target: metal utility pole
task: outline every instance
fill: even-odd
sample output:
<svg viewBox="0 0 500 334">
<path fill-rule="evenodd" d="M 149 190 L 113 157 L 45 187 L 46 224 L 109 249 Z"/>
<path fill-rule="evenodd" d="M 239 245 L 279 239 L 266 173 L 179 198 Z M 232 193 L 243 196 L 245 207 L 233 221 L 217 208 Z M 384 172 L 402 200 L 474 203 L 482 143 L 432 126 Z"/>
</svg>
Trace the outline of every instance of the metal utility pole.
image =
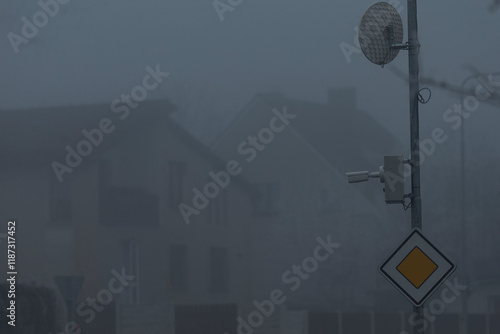
<svg viewBox="0 0 500 334">
<path fill-rule="evenodd" d="M 465 264 L 466 242 L 466 196 L 465 192 L 466 188 L 465 183 L 465 118 L 462 118 L 461 131 L 461 159 L 460 163 L 461 169 L 461 208 L 462 212 L 461 223 L 461 261 L 461 275 L 465 282 L 465 286 L 469 286 L 469 282 Z M 462 305 L 460 327 L 460 334 L 468 334 L 468 307 L 469 289 L 466 289 L 462 298 Z M 470 76 L 463 81 L 462 88 L 463 91 L 467 82 L 476 76 Z M 461 103 L 463 106 L 464 100 L 464 94 L 462 90 Z"/>
<path fill-rule="evenodd" d="M 417 0 L 407 0 L 408 22 L 409 70 L 409 87 L 410 109 L 410 133 L 411 155 L 411 187 L 412 191 L 411 196 L 411 227 L 414 228 L 422 229 L 422 214 L 420 188 L 420 179 L 419 118 L 419 102 L 418 98 L 419 92 L 419 60 L 418 60 L 420 45 L 418 39 L 417 2 Z M 423 334 L 425 330 L 423 318 L 423 306 L 419 307 L 414 307 L 414 311 L 417 315 L 414 328 L 414 333 Z"/>
<path fill-rule="evenodd" d="M 424 244 L 431 249 L 437 250 L 422 234 L 422 220 L 420 166 L 419 109 L 420 98 L 419 77 L 419 54 L 420 46 L 418 38 L 417 0 L 407 0 L 408 30 L 408 42 L 403 45 L 403 26 L 401 18 L 395 8 L 387 2 L 378 2 L 369 7 L 364 14 L 359 27 L 359 39 L 361 48 L 366 57 L 375 64 L 383 66 L 391 61 L 396 57 L 399 50 L 404 49 L 409 51 L 409 98 L 410 120 L 410 144 L 411 154 L 408 162 L 411 167 L 411 193 L 404 196 L 404 187 L 398 192 L 389 179 L 392 174 L 392 170 L 406 161 L 397 156 L 384 156 L 384 165 L 379 172 L 372 172 L 364 171 L 347 173 L 349 183 L 353 183 L 366 181 L 370 178 L 380 177 L 381 181 L 386 183 L 386 203 L 405 203 L 404 199 L 408 196 L 411 200 L 411 233 L 406 239 L 385 261 L 379 268 L 380 273 L 384 276 L 410 300 L 414 306 L 414 334 L 425 333 L 425 325 L 423 307 L 425 301 L 432 292 L 455 270 L 456 266 L 443 255 L 435 256 L 435 260 L 441 263 L 441 272 L 434 274 L 428 271 L 420 261 L 407 260 L 410 253 L 401 246 Z M 413 272 L 418 271 L 427 278 L 433 279 L 434 285 L 430 284 L 422 288 L 422 283 L 408 272 L 403 272 L 398 268 L 404 263 L 411 267 Z M 433 261 L 425 254 L 420 259 L 427 261 Z M 401 283 L 407 287 L 408 281 L 415 287 L 402 288 Z"/>
</svg>

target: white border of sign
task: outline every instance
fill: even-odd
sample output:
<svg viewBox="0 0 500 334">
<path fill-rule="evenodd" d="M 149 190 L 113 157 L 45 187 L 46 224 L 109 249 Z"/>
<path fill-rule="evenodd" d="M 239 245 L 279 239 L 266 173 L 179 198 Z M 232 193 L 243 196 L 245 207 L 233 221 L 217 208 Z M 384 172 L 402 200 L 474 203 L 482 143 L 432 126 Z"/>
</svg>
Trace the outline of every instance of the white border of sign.
<svg viewBox="0 0 500 334">
<path fill-rule="evenodd" d="M 452 262 L 424 237 L 417 227 L 409 235 L 400 245 L 379 267 L 379 272 L 386 278 L 416 306 L 421 306 L 425 301 L 445 280 L 456 268 L 456 265 Z M 438 266 L 434 271 L 422 284 L 418 289 L 405 277 L 396 269 L 397 267 L 416 246 Z"/>
</svg>

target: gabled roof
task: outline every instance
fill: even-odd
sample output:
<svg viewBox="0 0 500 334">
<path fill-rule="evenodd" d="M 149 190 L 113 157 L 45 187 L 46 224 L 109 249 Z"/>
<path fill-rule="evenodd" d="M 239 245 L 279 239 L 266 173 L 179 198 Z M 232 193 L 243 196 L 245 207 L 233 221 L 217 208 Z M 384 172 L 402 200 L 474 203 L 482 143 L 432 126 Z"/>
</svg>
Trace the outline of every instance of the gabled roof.
<svg viewBox="0 0 500 334">
<path fill-rule="evenodd" d="M 0 111 L 0 153 L 2 157 L 0 165 L 18 167 L 23 164 L 43 163 L 48 165 L 55 159 L 61 158 L 61 154 L 65 154 L 65 145 L 73 145 L 85 138 L 81 132 L 85 129 L 89 130 L 97 128 L 102 119 L 109 118 L 116 127 L 114 131 L 105 138 L 96 150 L 102 152 L 108 148 L 118 145 L 123 137 L 140 136 L 141 131 L 147 131 L 151 125 L 160 123 L 164 125 L 166 130 L 176 134 L 181 140 L 203 158 L 221 170 L 226 168 L 226 162 L 223 161 L 173 119 L 169 115 L 177 109 L 169 100 L 142 101 L 135 109 L 130 109 L 130 115 L 122 120 L 118 119 L 122 113 L 116 114 L 112 112 L 109 104 L 100 104 L 73 106 L 64 106 Z M 245 187 L 250 194 L 254 194 L 254 190 L 241 175 L 233 182 Z M 91 154 L 88 159 L 98 159 L 99 155 Z"/>
<path fill-rule="evenodd" d="M 350 104 L 343 101 L 332 101 L 327 104 L 305 101 L 288 98 L 279 93 L 269 93 L 265 94 L 257 94 L 243 110 L 226 129 L 224 133 L 215 141 L 215 146 L 230 130 L 232 125 L 251 115 L 253 105 L 260 99 L 273 108 L 280 109 L 285 106 L 288 112 L 298 116 L 290 126 L 294 129 L 337 170 L 342 173 L 355 170 L 376 170 L 383 162 L 383 155 L 404 154 L 402 144 L 377 121 L 367 113 L 356 108 L 354 103 Z"/>
<path fill-rule="evenodd" d="M 0 111 L 1 136 L 6 140 L 0 141 L 0 152 L 23 152 L 36 150 L 49 151 L 60 148 L 74 140 L 79 140 L 82 136 L 82 129 L 90 130 L 98 127 L 101 120 L 108 117 L 117 128 L 131 128 L 147 115 L 169 114 L 176 110 L 175 106 L 168 100 L 162 101 L 145 101 L 140 103 L 136 109 L 131 109 L 128 117 L 122 120 L 118 119 L 121 114 L 112 113 L 110 104 L 97 104 L 73 106 L 59 106 L 28 109 L 6 110 Z"/>
</svg>

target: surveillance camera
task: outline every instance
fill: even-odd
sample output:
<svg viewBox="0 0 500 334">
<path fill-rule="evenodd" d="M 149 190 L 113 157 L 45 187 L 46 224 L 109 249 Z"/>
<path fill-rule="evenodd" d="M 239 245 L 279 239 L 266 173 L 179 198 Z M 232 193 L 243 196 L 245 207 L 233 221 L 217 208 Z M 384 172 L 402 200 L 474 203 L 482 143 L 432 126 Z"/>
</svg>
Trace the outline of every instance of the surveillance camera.
<svg viewBox="0 0 500 334">
<path fill-rule="evenodd" d="M 370 176 L 370 172 L 366 171 L 361 171 L 357 172 L 350 172 L 346 173 L 348 180 L 349 183 L 355 183 L 368 181 Z"/>
</svg>

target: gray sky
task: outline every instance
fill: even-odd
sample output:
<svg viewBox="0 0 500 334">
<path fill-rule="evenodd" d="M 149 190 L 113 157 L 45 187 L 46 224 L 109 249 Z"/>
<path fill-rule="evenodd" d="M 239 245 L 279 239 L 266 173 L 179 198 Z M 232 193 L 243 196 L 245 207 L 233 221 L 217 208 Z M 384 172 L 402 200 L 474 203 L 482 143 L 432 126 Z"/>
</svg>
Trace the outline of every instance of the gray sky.
<svg viewBox="0 0 500 334">
<path fill-rule="evenodd" d="M 219 92 L 219 114 L 233 114 L 241 109 L 255 93 L 277 88 L 290 97 L 325 102 L 327 89 L 332 87 L 355 86 L 358 90 L 358 106 L 371 112 L 380 122 L 394 121 L 386 125 L 402 139 L 406 140 L 408 112 L 407 86 L 390 71 L 390 65 L 383 69 L 367 61 L 361 53 L 352 55 L 352 61 L 348 64 L 339 46 L 343 42 L 354 45 L 355 30 L 364 11 L 373 1 L 313 1 L 279 0 L 271 2 L 260 0 L 245 0 L 231 12 L 226 12 L 222 23 L 210 0 L 183 1 L 74 0 L 60 6 L 60 10 L 28 43 L 19 45 L 19 53 L 15 54 L 7 36 L 10 31 L 21 35 L 22 16 L 30 18 L 41 8 L 35 1 L 7 2 L 0 4 L 1 58 L 0 76 L 1 90 L 0 108 L 13 108 L 90 103 L 109 103 L 141 82 L 146 66 L 160 64 L 162 69 L 171 73 L 170 79 L 148 97 L 157 98 L 168 96 L 175 77 L 201 89 L 210 88 Z M 464 77 L 470 74 L 463 66 L 468 62 L 484 72 L 496 71 L 500 52 L 498 12 L 488 12 L 489 1 L 446 0 L 437 2 L 419 1 L 419 10 L 421 53 L 421 74 L 459 85 Z M 457 97 L 434 88 L 431 104 L 422 107 L 423 132 L 427 131 L 426 125 L 442 121 L 442 113 L 456 101 Z M 403 50 L 392 65 L 406 71 L 408 54 Z M 406 23 L 406 1 L 400 1 L 405 8 L 402 17 Z"/>
</svg>

